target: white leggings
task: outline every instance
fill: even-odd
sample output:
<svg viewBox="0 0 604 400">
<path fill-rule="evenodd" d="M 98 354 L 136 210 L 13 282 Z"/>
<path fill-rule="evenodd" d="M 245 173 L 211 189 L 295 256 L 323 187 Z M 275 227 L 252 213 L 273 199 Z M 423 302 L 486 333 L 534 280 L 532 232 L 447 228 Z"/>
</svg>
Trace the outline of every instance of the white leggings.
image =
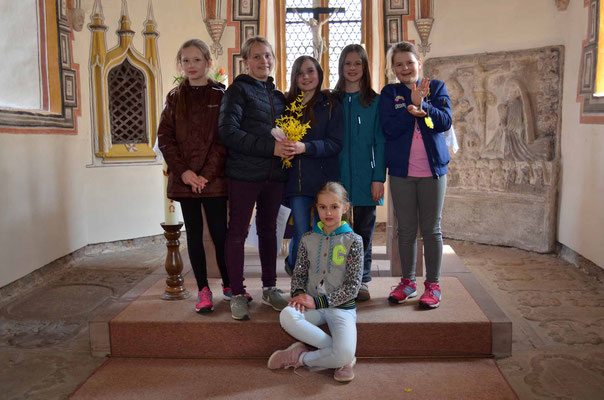
<svg viewBox="0 0 604 400">
<path fill-rule="evenodd" d="M 280 313 L 280 322 L 283 329 L 295 338 L 318 349 L 305 354 L 303 360 L 305 365 L 310 367 L 331 368 L 340 368 L 351 363 L 355 357 L 357 336 L 356 323 L 356 309 L 349 309 L 329 308 L 316 310 L 312 309 L 302 313 L 287 305 Z M 330 336 L 317 326 L 327 323 L 332 336 Z"/>
</svg>

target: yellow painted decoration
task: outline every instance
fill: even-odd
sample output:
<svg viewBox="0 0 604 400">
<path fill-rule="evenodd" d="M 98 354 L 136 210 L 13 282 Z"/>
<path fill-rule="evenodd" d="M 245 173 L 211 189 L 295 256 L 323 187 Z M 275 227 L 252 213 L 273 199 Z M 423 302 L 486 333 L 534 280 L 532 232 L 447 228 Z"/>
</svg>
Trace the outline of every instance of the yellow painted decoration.
<svg viewBox="0 0 604 400">
<path fill-rule="evenodd" d="M 303 116 L 303 111 L 306 106 L 303 102 L 303 91 L 286 109 L 289 113 L 276 120 L 277 127 L 281 128 L 288 139 L 295 142 L 300 141 L 305 135 L 310 127 L 310 123 L 302 124 L 301 119 Z M 292 165 L 288 159 L 281 157 L 283 168 L 290 168 Z"/>
<path fill-rule="evenodd" d="M 151 2 L 149 4 L 146 21 L 144 23 L 144 55 L 136 50 L 132 42 L 132 38 L 135 33 L 132 29 L 128 13 L 126 2 L 122 2 L 122 7 L 117 34 L 119 42 L 114 48 L 107 50 L 105 33 L 108 27 L 104 24 L 103 10 L 100 0 L 95 0 L 91 14 L 91 22 L 88 26 L 92 35 L 90 58 L 91 99 L 92 103 L 92 125 L 97 138 L 96 156 L 101 157 L 108 162 L 131 161 L 148 161 L 156 159 L 156 155 L 153 150 L 156 140 L 159 117 L 161 113 L 162 101 L 157 41 L 159 34 L 156 29 Z M 146 143 L 112 144 L 109 111 L 109 101 L 108 78 L 109 72 L 126 60 L 143 73 L 146 81 L 145 96 L 146 135 L 147 139 Z"/>
<path fill-rule="evenodd" d="M 346 250 L 345 246 L 340 244 L 341 245 L 338 245 L 334 246 L 332 254 L 332 262 L 336 265 L 341 265 L 345 262 Z"/>
</svg>

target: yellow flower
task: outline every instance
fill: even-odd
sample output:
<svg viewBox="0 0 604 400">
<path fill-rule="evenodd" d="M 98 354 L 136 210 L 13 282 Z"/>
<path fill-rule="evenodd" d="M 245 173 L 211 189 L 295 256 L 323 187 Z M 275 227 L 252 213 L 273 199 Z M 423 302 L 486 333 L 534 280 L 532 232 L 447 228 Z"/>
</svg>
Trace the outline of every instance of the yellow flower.
<svg viewBox="0 0 604 400">
<path fill-rule="evenodd" d="M 299 120 L 303 117 L 303 111 L 306 106 L 303 102 L 303 91 L 286 109 L 289 113 L 276 120 L 276 126 L 282 129 L 287 139 L 296 142 L 300 141 L 305 135 L 310 127 L 310 122 L 303 123 Z M 290 168 L 292 165 L 288 159 L 281 157 L 283 168 Z"/>
<path fill-rule="evenodd" d="M 425 119 L 426 126 L 431 129 L 435 128 L 432 120 L 430 116 L 426 116 Z"/>
</svg>

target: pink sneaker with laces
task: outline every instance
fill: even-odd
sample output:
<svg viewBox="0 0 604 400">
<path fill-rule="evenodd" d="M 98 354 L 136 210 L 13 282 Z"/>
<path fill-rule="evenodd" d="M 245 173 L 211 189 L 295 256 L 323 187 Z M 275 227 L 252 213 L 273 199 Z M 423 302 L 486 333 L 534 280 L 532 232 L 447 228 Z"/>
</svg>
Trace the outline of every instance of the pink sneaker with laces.
<svg viewBox="0 0 604 400">
<path fill-rule="evenodd" d="M 417 284 L 409 279 L 402 278 L 401 281 L 396 287 L 390 294 L 388 299 L 390 303 L 399 304 L 405 302 L 408 298 L 412 298 L 417 296 Z"/>
<path fill-rule="evenodd" d="M 214 310 L 213 301 L 212 303 L 213 296 L 211 290 L 206 285 L 202 290 L 198 292 L 198 300 L 196 306 L 196 311 L 199 313 L 205 313 L 210 312 Z"/>
<path fill-rule="evenodd" d="M 335 370 L 334 375 L 334 379 L 339 382 L 348 382 L 353 380 L 355 376 L 353 368 L 356 363 L 356 356 L 351 363 Z"/>
<path fill-rule="evenodd" d="M 424 294 L 420 297 L 419 304 L 421 308 L 433 309 L 438 307 L 442 296 L 440 287 L 438 283 L 424 282 L 425 290 Z"/>
<path fill-rule="evenodd" d="M 309 349 L 304 343 L 300 342 L 296 342 L 287 348 L 288 349 L 275 351 L 270 357 L 268 361 L 267 365 L 269 369 L 286 369 L 291 367 L 298 368 L 302 365 L 299 362 L 300 355 L 305 352 L 309 352 Z"/>
</svg>

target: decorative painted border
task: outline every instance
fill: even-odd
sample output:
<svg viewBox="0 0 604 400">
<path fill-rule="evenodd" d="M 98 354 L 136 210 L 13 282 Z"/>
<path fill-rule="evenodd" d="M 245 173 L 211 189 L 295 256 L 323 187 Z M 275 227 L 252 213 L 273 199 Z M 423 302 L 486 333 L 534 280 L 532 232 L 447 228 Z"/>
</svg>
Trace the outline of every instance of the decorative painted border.
<svg viewBox="0 0 604 400">
<path fill-rule="evenodd" d="M 48 68 L 43 68 L 42 80 L 44 88 L 48 87 L 49 74 L 46 69 L 58 71 L 59 81 L 61 93 L 48 93 L 46 88 L 43 97 L 43 110 L 35 111 L 28 110 L 0 109 L 0 133 L 12 133 L 77 134 L 77 116 L 82 113 L 78 103 L 79 93 L 79 66 L 73 62 L 72 43 L 73 38 L 68 17 L 67 5 L 65 1 L 55 0 L 54 5 L 56 13 L 52 19 L 53 10 L 49 10 L 40 16 L 41 39 L 41 59 L 45 62 L 54 55 L 46 56 L 48 48 L 56 45 L 52 42 L 48 42 L 48 38 L 52 40 L 53 33 L 57 32 L 57 65 L 48 65 Z M 44 0 L 38 0 L 39 9 L 43 11 L 54 3 L 47 4 Z"/>
<path fill-rule="evenodd" d="M 385 3 L 385 10 L 386 14 L 392 14 L 409 15 L 409 0 L 387 0 Z"/>
<path fill-rule="evenodd" d="M 584 6 L 589 8 L 587 38 L 582 42 L 583 46 L 577 92 L 577 100 L 580 104 L 580 123 L 587 124 L 604 124 L 604 97 L 594 97 L 597 62 L 599 21 L 598 16 L 598 11 L 602 5 L 601 0 L 584 0 Z"/>
<path fill-rule="evenodd" d="M 227 17 L 228 19 L 227 26 L 234 26 L 236 31 L 235 47 L 228 50 L 229 58 L 229 71 L 233 71 L 229 75 L 229 83 L 231 83 L 235 77 L 242 73 L 244 69 L 240 52 L 242 44 L 250 37 L 258 35 L 265 35 L 260 19 L 260 15 L 266 15 L 266 3 L 259 0 L 234 0 L 228 3 Z"/>
<path fill-rule="evenodd" d="M 416 6 L 415 1 L 403 0 L 385 0 L 383 8 L 383 18 L 386 23 L 384 27 L 385 32 L 384 37 L 384 47 L 386 52 L 391 44 L 404 40 L 408 40 L 408 22 L 414 20 Z M 396 28 L 393 30 L 390 28 Z"/>
</svg>

